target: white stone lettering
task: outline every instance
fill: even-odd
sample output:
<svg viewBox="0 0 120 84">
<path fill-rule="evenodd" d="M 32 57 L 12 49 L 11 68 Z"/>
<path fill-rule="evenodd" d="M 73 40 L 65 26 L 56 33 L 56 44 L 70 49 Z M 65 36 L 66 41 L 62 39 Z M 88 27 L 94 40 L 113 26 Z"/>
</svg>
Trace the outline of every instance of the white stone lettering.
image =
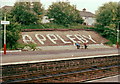
<svg viewBox="0 0 120 84">
<path fill-rule="evenodd" d="M 68 41 L 69 42 L 66 41 L 58 35 L 56 35 L 63 43 L 67 44 L 68 43 L 72 43 Z"/>
<path fill-rule="evenodd" d="M 76 34 L 78 35 L 74 35 L 75 37 L 83 43 L 88 43 L 88 40 L 87 40 L 80 35 Z"/>
<path fill-rule="evenodd" d="M 35 34 L 36 39 L 43 45 L 44 45 L 44 41 L 46 41 L 46 39 L 43 35 L 39 34 Z M 38 37 L 41 36 L 43 38 Z"/>
<path fill-rule="evenodd" d="M 77 43 L 75 42 L 77 41 L 73 40 L 77 38 L 70 37 L 74 35 L 66 35 L 66 37 L 68 37 L 73 43 Z"/>
<path fill-rule="evenodd" d="M 53 34 L 49 34 L 45 35 L 49 38 L 49 40 L 55 44 L 58 44 L 54 41 L 57 40 L 58 40 L 56 36 Z M 53 37 L 55 38 L 50 38 Z"/>
<path fill-rule="evenodd" d="M 84 35 L 81 35 L 84 37 L 90 40 L 95 43 L 96 43 L 96 41 L 92 39 L 91 35 L 88 35 L 88 37 Z"/>
<path fill-rule="evenodd" d="M 28 35 L 24 34 L 26 35 L 22 35 L 23 42 L 27 44 L 29 43 L 33 43 L 36 44 L 36 43 L 37 42 L 40 42 L 38 44 L 45 45 L 49 45 L 48 42 L 51 41 L 51 43 L 55 44 L 59 44 L 57 43 L 58 41 L 56 40 L 60 40 L 59 41 L 61 40 L 62 43 L 65 44 L 70 44 L 78 42 L 79 43 L 88 43 L 90 41 L 94 43 L 97 43 L 94 38 L 93 39 L 91 35 L 87 35 L 73 34 L 75 35 L 68 34 L 64 36 L 66 36 L 64 40 L 64 38 L 61 38 L 63 37 L 58 34 L 51 34 L 53 33 L 49 34 L 44 34 L 46 35 L 38 34 L 39 33 L 35 34 L 34 35 L 34 38 L 31 37 L 33 37 L 33 36 Z M 36 39 L 38 40 L 35 42 L 35 40 L 34 39 Z"/>
<path fill-rule="evenodd" d="M 34 43 L 35 44 L 36 44 L 34 40 L 28 35 L 22 35 L 23 39 L 23 42 L 27 44 L 30 42 Z M 29 39 L 26 39 L 27 38 Z"/>
</svg>

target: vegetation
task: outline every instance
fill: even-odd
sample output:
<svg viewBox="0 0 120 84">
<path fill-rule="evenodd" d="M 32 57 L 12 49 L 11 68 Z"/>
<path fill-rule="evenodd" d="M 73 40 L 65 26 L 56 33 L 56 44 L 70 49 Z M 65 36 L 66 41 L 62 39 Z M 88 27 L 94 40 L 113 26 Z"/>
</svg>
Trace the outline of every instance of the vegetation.
<svg viewBox="0 0 120 84">
<path fill-rule="evenodd" d="M 117 40 L 117 29 L 119 25 L 120 15 L 119 17 L 120 10 L 119 6 L 117 2 L 110 2 L 108 3 L 103 4 L 103 6 L 99 7 L 99 8 L 96 12 L 96 20 L 97 22 L 95 31 L 96 31 L 101 34 L 101 35 L 111 41 L 107 43 L 110 44 L 116 44 Z M 120 45 L 120 40 L 119 43 Z"/>
<path fill-rule="evenodd" d="M 27 2 L 18 2 L 20 3 L 15 3 L 15 4 L 11 11 L 7 12 L 7 20 L 11 21 L 9 25 L 7 25 L 7 49 L 13 49 L 22 48 L 26 46 L 25 44 L 21 45 L 16 42 L 20 39 L 20 35 L 21 29 L 40 29 L 51 28 L 58 29 L 56 28 L 65 29 L 72 29 L 70 28 L 77 29 L 93 29 L 107 39 L 111 41 L 106 44 L 115 44 L 116 42 L 117 36 L 116 32 L 118 25 L 119 27 L 118 22 L 120 19 L 120 5 L 116 2 L 111 2 L 103 4 L 96 12 L 96 22 L 97 20 L 95 27 L 88 27 L 84 25 L 82 25 L 83 21 L 79 13 L 79 10 L 76 9 L 76 6 L 73 5 L 73 6 L 68 2 L 56 2 L 51 5 L 48 9 L 46 14 L 45 13 L 45 11 L 40 2 L 31 2 L 33 3 Z M 42 25 L 41 20 L 44 15 L 46 15 L 48 16 L 51 21 L 50 23 L 43 24 Z M 32 45 L 28 47 L 30 47 L 34 50 L 36 46 L 37 45 L 29 44 Z M 2 36 L 3 38 L 3 32 L 1 29 L 0 33 Z M 2 17 L 5 16 L 6 11 L 4 11 Z M 3 40 L 4 39 L 0 37 L 0 39 L 1 39 Z M 3 44 L 3 41 L 2 42 Z"/>
<path fill-rule="evenodd" d="M 10 22 L 12 23 L 7 26 L 6 34 L 6 38 L 8 39 L 6 39 L 7 49 L 16 49 L 17 47 L 17 42 L 20 38 L 20 25 L 18 23 Z M 3 36 L 4 32 L 2 30 L 1 32 L 2 36 L 2 40 L 4 39 Z M 3 42 L 5 41 L 2 41 L 2 45 L 3 44 L 5 44 Z"/>
<path fill-rule="evenodd" d="M 38 48 L 36 48 L 37 46 L 37 45 L 33 43 L 26 44 L 18 43 L 17 45 L 17 49 L 24 50 L 25 47 L 29 47 L 31 51 L 32 48 L 33 51 Z M 27 48 L 27 50 L 28 50 L 28 49 Z"/>
<path fill-rule="evenodd" d="M 0 23 L 0 44 L 2 44 L 2 34 L 1 33 L 2 25 Z M 2 19 L 2 10 L 0 8 L 0 22 Z M 2 45 L 0 45 L 0 49 L 2 49 Z"/>
<path fill-rule="evenodd" d="M 47 15 L 49 18 L 50 19 L 54 19 L 51 21 L 57 24 L 63 25 L 68 27 L 73 23 L 78 23 L 82 24 L 83 22 L 83 20 L 80 15 L 78 10 L 77 10 L 75 6 L 70 5 L 70 3 L 68 2 L 56 2 L 52 4 L 48 9 Z"/>
<path fill-rule="evenodd" d="M 19 40 L 21 36 L 20 37 L 21 28 L 22 30 L 22 25 L 27 25 L 40 23 L 38 22 L 41 20 L 44 8 L 43 10 L 42 5 L 42 4 L 38 2 L 33 2 L 32 5 L 32 9 L 31 6 L 30 2 L 25 2 L 27 3 L 23 2 L 19 2 L 18 4 L 18 2 L 16 3 L 15 4 L 11 11 L 3 10 L 2 11 L 2 18 L 3 20 L 5 15 L 7 17 L 7 21 L 10 21 L 10 23 L 11 24 L 7 25 L 6 36 L 7 40 L 6 38 L 7 49 L 17 49 L 19 44 L 18 43 L 17 41 Z M 2 46 L 3 48 L 4 37 L 3 39 L 4 33 L 2 29 L 0 32 L 0 33 L 2 36 Z M 33 48 L 35 47 L 31 45 L 30 47 Z"/>
<path fill-rule="evenodd" d="M 87 26 L 76 23 L 72 23 L 69 27 L 63 26 L 65 25 L 60 25 L 59 23 L 59 25 L 55 23 L 45 23 L 47 24 L 42 24 L 34 25 L 36 24 L 30 25 L 22 25 L 22 29 L 44 29 L 48 28 L 53 29 L 67 29 L 65 28 L 69 29 L 73 28 L 74 29 L 82 29 Z"/>
<path fill-rule="evenodd" d="M 6 11 L 2 11 L 2 18 L 3 20 L 5 15 L 7 17 L 6 20 L 11 22 L 9 23 L 11 24 L 7 25 L 6 32 L 6 36 L 7 40 L 6 38 L 7 49 L 15 49 L 17 46 L 17 42 L 19 38 L 20 40 L 20 35 L 21 25 L 18 23 L 13 20 L 15 19 L 13 19 L 11 14 L 10 11 L 4 10 Z M 3 46 L 4 42 L 3 44 L 4 40 L 3 42 L 4 38 L 3 26 L 2 24 L 2 28 L 0 32 L 2 39 L 1 38 L 2 42 L 2 48 Z"/>
<path fill-rule="evenodd" d="M 23 25 L 38 24 L 41 20 L 44 9 L 42 8 L 42 4 L 39 2 L 32 2 L 34 3 L 26 2 L 19 2 L 15 3 L 15 4 L 11 12 L 11 14 L 12 14 L 15 21 Z"/>
<path fill-rule="evenodd" d="M 117 13 L 117 18 L 119 22 L 120 20 L 120 1 L 118 2 Z"/>
<path fill-rule="evenodd" d="M 96 12 L 96 20 L 99 26 L 100 28 L 100 26 L 104 28 L 104 27 L 108 27 L 114 29 L 118 28 L 117 27 L 117 17 L 118 19 L 117 14 L 118 3 L 116 2 L 110 2 L 108 3 L 103 4 L 103 6 L 99 7 L 99 8 Z"/>
<path fill-rule="evenodd" d="M 117 39 L 117 35 L 115 30 L 108 28 L 102 28 L 104 27 L 100 28 L 94 27 L 95 28 L 91 27 L 86 27 L 86 29 L 92 29 L 100 34 L 100 35 L 109 40 L 110 41 L 105 44 L 111 44 L 109 45 L 116 44 Z M 120 40 L 118 41 L 120 42 Z M 120 44 L 120 43 L 119 43 L 119 44 Z"/>
</svg>

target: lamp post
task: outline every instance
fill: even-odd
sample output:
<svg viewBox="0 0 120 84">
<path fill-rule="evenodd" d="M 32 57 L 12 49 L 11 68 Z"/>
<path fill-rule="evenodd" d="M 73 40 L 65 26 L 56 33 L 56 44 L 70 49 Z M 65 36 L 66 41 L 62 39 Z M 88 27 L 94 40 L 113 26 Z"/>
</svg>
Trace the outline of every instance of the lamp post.
<svg viewBox="0 0 120 84">
<path fill-rule="evenodd" d="M 117 33 L 117 40 L 116 47 L 119 48 L 119 25 L 120 21 L 118 21 Z"/>
<path fill-rule="evenodd" d="M 4 24 L 4 54 L 6 54 L 6 24 Z M 6 12 L 5 14 L 4 21 L 6 21 Z"/>
</svg>

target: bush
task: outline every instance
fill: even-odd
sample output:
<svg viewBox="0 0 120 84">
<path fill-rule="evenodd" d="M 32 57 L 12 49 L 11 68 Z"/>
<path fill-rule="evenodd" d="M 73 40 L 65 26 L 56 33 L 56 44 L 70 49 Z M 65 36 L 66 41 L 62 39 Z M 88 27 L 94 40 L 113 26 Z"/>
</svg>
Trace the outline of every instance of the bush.
<svg viewBox="0 0 120 84">
<path fill-rule="evenodd" d="M 36 49 L 37 45 L 33 43 L 25 44 L 18 43 L 17 45 L 17 49 L 24 50 L 24 48 L 28 48 L 28 47 L 34 51 Z"/>
<path fill-rule="evenodd" d="M 26 44 L 25 46 L 29 46 L 33 51 L 36 49 L 37 45 L 33 43 L 28 43 L 30 44 Z"/>
<path fill-rule="evenodd" d="M 108 28 L 103 28 L 105 27 L 101 28 L 92 28 L 93 30 L 97 32 L 102 36 L 110 41 L 110 42 L 107 43 L 109 44 L 116 44 L 117 40 L 117 34 L 115 30 Z"/>
<path fill-rule="evenodd" d="M 114 44 L 110 41 L 109 41 L 105 43 L 103 43 L 112 47 L 113 45 Z"/>
<path fill-rule="evenodd" d="M 18 43 L 17 45 L 17 49 L 21 49 L 19 50 L 25 49 L 23 48 L 27 45 L 26 44 Z"/>
</svg>

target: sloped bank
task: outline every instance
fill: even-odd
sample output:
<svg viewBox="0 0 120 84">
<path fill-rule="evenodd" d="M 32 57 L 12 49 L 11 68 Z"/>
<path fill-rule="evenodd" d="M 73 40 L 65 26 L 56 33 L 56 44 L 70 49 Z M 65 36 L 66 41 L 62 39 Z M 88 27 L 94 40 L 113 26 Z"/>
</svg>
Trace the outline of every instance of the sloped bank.
<svg viewBox="0 0 120 84">
<path fill-rule="evenodd" d="M 82 43 L 95 44 L 99 44 L 107 42 L 108 40 L 104 38 L 94 31 L 89 29 L 26 29 L 21 32 L 22 38 L 18 41 L 21 43 L 27 43 L 25 44 L 33 43 L 38 45 L 36 46 L 57 46 L 72 45 L 77 42 L 77 43 L 84 44 Z"/>
</svg>

